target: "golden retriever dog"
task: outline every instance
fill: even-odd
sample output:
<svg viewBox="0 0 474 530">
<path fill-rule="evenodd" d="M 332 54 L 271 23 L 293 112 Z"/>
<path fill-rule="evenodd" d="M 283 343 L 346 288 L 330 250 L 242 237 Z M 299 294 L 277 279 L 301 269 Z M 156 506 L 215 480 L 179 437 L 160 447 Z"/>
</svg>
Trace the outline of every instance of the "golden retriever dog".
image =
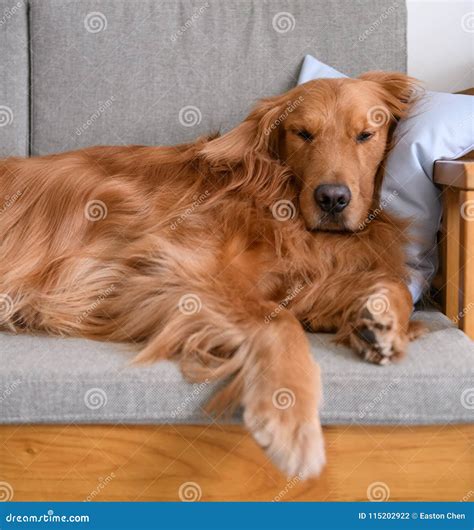
<svg viewBox="0 0 474 530">
<path fill-rule="evenodd" d="M 318 475 L 326 460 L 318 410 L 321 392 L 320 369 L 311 355 L 305 329 L 337 332 L 336 339 L 349 346 L 364 360 L 382 365 L 405 354 L 408 341 L 421 330 L 409 320 L 413 305 L 406 283 L 403 224 L 385 214 L 379 203 L 382 165 L 396 120 L 408 113 L 414 81 L 399 73 L 372 72 L 355 79 L 328 79 L 308 82 L 282 95 L 262 100 L 242 123 L 223 136 L 201 138 L 193 143 L 170 147 L 94 147 L 61 154 L 25 159 L 11 158 L 0 161 L 0 195 L 9 198 L 0 215 L 0 291 L 4 305 L 1 329 L 139 344 L 138 360 L 151 362 L 167 358 L 178 359 L 184 374 L 193 381 L 224 380 L 210 406 L 220 412 L 242 406 L 245 425 L 283 472 L 303 478 Z"/>
</svg>

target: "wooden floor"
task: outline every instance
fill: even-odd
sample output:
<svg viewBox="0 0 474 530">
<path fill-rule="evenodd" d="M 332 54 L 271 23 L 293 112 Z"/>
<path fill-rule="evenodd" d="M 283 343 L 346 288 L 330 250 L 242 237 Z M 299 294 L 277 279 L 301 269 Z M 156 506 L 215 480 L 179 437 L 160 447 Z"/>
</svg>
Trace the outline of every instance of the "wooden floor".
<svg viewBox="0 0 474 530">
<path fill-rule="evenodd" d="M 297 479 L 288 480 L 276 471 L 246 432 L 239 426 L 101 426 L 71 425 L 67 426 L 0 426 L 0 496 L 13 492 L 13 500 L 93 500 L 176 501 L 184 498 L 217 501 L 241 500 L 262 501 L 274 500 L 339 501 L 367 500 L 368 496 L 385 500 L 474 500 L 474 426 L 386 427 L 348 426 L 324 428 L 328 453 L 328 464 L 320 479 L 302 482 Z"/>
</svg>

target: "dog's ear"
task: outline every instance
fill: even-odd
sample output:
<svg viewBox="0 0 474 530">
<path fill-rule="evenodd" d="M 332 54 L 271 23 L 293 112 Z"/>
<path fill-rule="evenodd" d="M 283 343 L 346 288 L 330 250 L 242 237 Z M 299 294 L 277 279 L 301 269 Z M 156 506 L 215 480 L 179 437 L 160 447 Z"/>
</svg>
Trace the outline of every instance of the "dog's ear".
<svg viewBox="0 0 474 530">
<path fill-rule="evenodd" d="M 261 100 L 245 120 L 239 125 L 227 133 L 210 141 L 199 152 L 212 164 L 230 166 L 240 162 L 248 155 L 260 155 L 271 158 L 278 157 L 278 130 L 288 98 L 287 94 Z"/>
<path fill-rule="evenodd" d="M 398 72 L 371 71 L 362 75 L 358 78 L 365 81 L 370 81 L 376 84 L 376 89 L 379 91 L 382 98 L 387 105 L 394 118 L 398 120 L 406 115 L 414 102 L 418 99 L 421 89 L 420 82 L 414 78 Z"/>
</svg>

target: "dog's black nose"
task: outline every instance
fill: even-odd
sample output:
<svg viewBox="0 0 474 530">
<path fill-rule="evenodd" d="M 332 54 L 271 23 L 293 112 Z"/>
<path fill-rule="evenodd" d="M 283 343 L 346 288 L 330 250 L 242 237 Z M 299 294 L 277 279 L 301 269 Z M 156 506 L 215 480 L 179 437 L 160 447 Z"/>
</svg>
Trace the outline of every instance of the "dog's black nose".
<svg viewBox="0 0 474 530">
<path fill-rule="evenodd" d="M 317 187 L 314 192 L 315 201 L 323 211 L 327 212 L 338 213 L 342 212 L 350 202 L 351 198 L 351 193 L 348 187 L 344 185 L 339 185 L 325 184 Z"/>
</svg>

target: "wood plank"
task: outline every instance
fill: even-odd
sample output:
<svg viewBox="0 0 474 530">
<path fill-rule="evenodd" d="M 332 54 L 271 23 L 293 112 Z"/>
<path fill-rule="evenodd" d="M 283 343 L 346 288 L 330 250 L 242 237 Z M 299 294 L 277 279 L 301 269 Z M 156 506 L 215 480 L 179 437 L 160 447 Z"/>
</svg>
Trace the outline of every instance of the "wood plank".
<svg viewBox="0 0 474 530">
<path fill-rule="evenodd" d="M 176 426 L 24 425 L 26 426 L 0 426 L 0 481 L 8 482 L 14 490 L 14 500 L 178 501 L 184 487 L 189 494 L 197 491 L 204 501 L 254 500 L 348 501 L 367 500 L 367 489 L 377 483 L 383 483 L 378 489 L 392 500 L 429 500 L 436 501 L 459 500 L 473 495 L 474 486 L 472 482 L 474 425 L 412 427 L 334 426 L 324 428 L 328 453 L 328 465 L 319 479 L 303 482 L 297 479 L 287 480 L 267 460 L 250 436 L 239 426 Z"/>
<path fill-rule="evenodd" d="M 460 295 L 460 242 L 461 238 L 460 233 L 460 216 L 459 191 L 451 188 L 447 188 L 443 190 L 443 203 L 444 209 L 442 235 L 442 245 L 443 249 L 442 264 L 444 290 L 444 313 L 454 322 L 459 325 L 459 319 L 460 305 L 459 301 Z"/>
<path fill-rule="evenodd" d="M 461 205 L 461 231 L 461 260 L 462 290 L 461 321 L 461 328 L 470 338 L 474 340 L 474 191 L 466 191 L 461 193 L 460 199 Z"/>
</svg>

